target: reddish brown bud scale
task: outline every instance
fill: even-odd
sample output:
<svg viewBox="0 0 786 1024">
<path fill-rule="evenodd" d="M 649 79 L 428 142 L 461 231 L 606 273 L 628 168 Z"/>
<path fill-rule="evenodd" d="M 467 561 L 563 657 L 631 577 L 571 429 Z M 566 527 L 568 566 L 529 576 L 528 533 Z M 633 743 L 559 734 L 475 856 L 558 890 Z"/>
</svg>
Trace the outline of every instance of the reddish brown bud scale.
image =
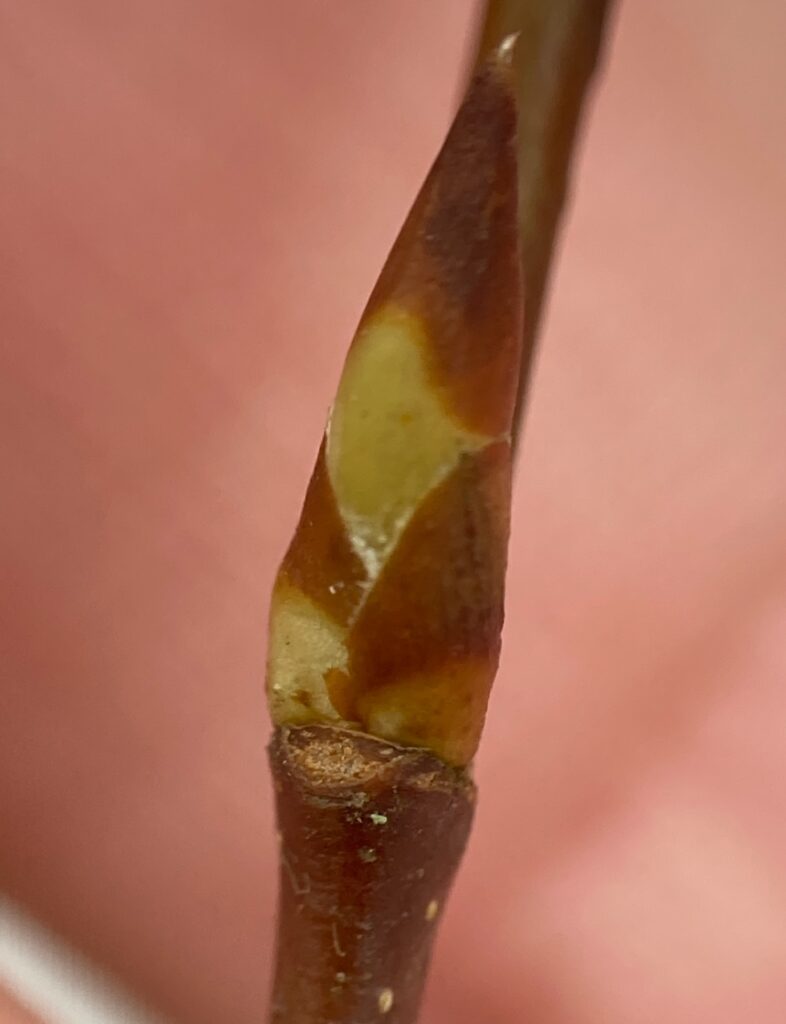
<svg viewBox="0 0 786 1024">
<path fill-rule="evenodd" d="M 521 343 L 522 309 L 517 224 L 516 104 L 508 53 L 505 49 L 479 69 L 438 156 L 399 235 L 366 308 L 361 326 L 391 302 L 421 318 L 428 341 L 426 355 L 435 386 L 442 391 L 447 407 L 467 428 L 492 437 L 509 433 L 517 388 Z"/>
<path fill-rule="evenodd" d="M 478 746 L 491 684 L 497 669 L 502 624 L 510 497 L 510 447 L 505 441 L 462 456 L 452 473 L 428 494 L 413 516 L 362 609 L 349 636 L 350 674 L 356 680 L 359 695 L 357 716 L 375 735 L 422 747 L 436 734 L 444 737 L 439 753 L 452 763 L 467 763 Z M 410 709 L 406 719 L 400 710 L 388 725 L 389 708 Z"/>
<path fill-rule="evenodd" d="M 362 598 L 367 575 L 364 565 L 351 546 L 344 523 L 337 506 L 325 463 L 325 448 L 322 444 L 306 495 L 298 527 L 280 569 L 280 580 L 298 588 L 323 608 L 341 625 L 347 625 L 353 612 Z M 343 581 L 341 588 L 334 585 L 337 580 Z"/>
</svg>

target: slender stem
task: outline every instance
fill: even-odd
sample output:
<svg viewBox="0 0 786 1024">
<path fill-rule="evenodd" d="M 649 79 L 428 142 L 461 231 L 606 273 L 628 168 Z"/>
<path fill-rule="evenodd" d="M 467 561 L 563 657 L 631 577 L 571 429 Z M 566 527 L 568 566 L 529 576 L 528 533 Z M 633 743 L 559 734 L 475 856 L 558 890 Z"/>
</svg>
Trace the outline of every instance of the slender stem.
<svg viewBox="0 0 786 1024">
<path fill-rule="evenodd" d="M 416 1019 L 435 931 L 470 830 L 476 792 L 465 770 L 449 767 L 425 750 L 395 747 L 363 734 L 322 726 L 277 730 L 270 748 L 271 765 L 276 787 L 281 849 L 280 922 L 271 1024 L 357 1024 L 379 1020 L 408 1024 Z"/>
<path fill-rule="evenodd" d="M 599 57 L 612 0 L 488 0 L 479 28 L 474 63 L 479 65 L 510 33 L 518 33 L 513 60 L 519 115 L 518 145 L 519 215 L 524 283 L 524 313 L 522 371 L 517 406 L 514 443 L 518 440 L 533 352 L 541 319 L 559 223 L 569 185 L 570 169 L 581 113 Z"/>
</svg>

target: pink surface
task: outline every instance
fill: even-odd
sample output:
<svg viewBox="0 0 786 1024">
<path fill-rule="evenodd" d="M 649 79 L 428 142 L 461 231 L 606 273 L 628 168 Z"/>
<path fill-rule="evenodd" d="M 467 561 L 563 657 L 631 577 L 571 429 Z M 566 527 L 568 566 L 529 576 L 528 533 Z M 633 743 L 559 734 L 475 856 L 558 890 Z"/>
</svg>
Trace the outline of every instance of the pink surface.
<svg viewBox="0 0 786 1024">
<path fill-rule="evenodd" d="M 273 571 L 295 519 L 345 346 L 394 233 L 441 139 L 456 91 L 471 6 L 466 0 L 300 0 L 288 4 L 241 0 L 0 0 L 0 481 L 0 672 L 0 874 L 10 892 L 184 1024 L 253 1024 L 265 1005 L 275 883 L 262 688 L 266 602 Z M 758 0 L 754 16 L 732 2 L 666 0 L 623 7 L 587 139 L 534 386 L 515 509 L 505 654 L 478 769 L 483 798 L 475 837 L 444 927 L 424 1021 L 555 1024 L 781 1024 L 786 1016 L 786 531 L 784 286 L 786 73 L 782 57 L 786 9 L 780 0 Z"/>
<path fill-rule="evenodd" d="M 0 1024 L 42 1024 L 41 1019 L 23 1007 L 6 991 L 0 988 Z"/>
</svg>

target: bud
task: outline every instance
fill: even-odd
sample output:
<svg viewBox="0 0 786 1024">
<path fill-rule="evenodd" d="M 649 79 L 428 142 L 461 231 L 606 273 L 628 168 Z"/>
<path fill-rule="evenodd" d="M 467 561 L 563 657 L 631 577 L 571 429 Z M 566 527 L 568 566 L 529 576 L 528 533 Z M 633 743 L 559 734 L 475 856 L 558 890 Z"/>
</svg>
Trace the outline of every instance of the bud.
<svg viewBox="0 0 786 1024">
<path fill-rule="evenodd" d="M 507 46 L 503 46 L 475 76 L 443 146 L 393 248 L 352 341 L 297 530 L 276 579 L 271 608 L 268 683 L 271 712 L 277 726 L 330 725 L 364 732 L 399 745 L 426 748 L 450 764 L 467 765 L 476 751 L 500 651 L 510 499 L 511 433 L 521 360 L 522 307 L 517 216 L 516 111 Z"/>
</svg>

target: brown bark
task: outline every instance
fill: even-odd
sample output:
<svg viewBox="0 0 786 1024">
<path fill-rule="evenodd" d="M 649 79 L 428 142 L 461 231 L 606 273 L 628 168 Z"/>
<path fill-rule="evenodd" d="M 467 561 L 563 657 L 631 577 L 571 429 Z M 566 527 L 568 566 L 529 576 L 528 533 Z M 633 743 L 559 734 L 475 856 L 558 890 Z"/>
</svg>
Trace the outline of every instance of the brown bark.
<svg viewBox="0 0 786 1024">
<path fill-rule="evenodd" d="M 558 226 L 569 188 L 570 168 L 583 106 L 599 59 L 612 0 L 488 0 L 479 30 L 475 61 L 479 67 L 509 34 L 519 33 L 513 53 L 513 67 L 519 115 L 518 132 L 518 191 L 520 239 L 524 282 L 523 350 L 516 417 L 518 438 L 533 352 L 541 319 Z"/>
<path fill-rule="evenodd" d="M 271 1024 L 367 1024 L 379 1020 L 395 1024 L 415 1024 L 436 927 L 469 833 L 476 793 L 466 770 L 450 767 L 425 750 L 398 747 L 358 733 L 325 726 L 276 729 L 269 751 L 275 785 L 281 857 L 278 943 Z"/>
</svg>

